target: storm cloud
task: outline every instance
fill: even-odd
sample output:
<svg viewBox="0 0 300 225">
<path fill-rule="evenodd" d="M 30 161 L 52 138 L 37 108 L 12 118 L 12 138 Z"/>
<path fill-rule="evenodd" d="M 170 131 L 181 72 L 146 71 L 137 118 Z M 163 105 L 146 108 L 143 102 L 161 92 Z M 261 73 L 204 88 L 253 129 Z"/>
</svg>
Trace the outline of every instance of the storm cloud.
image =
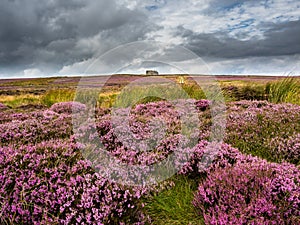
<svg viewBox="0 0 300 225">
<path fill-rule="evenodd" d="M 147 19 L 146 15 L 137 10 L 131 10 L 125 7 L 120 7 L 113 1 L 108 0 L 94 1 L 82 1 L 78 0 L 66 1 L 54 0 L 56 1 L 38 0 L 29 1 L 17 0 L 14 1 L 4 0 L 0 4 L 0 66 L 2 71 L 11 68 L 38 68 L 51 72 L 56 72 L 64 66 L 90 58 L 98 51 L 106 51 L 119 44 L 137 40 L 139 38 L 143 38 L 144 34 L 153 26 Z"/>
<path fill-rule="evenodd" d="M 275 73 L 282 74 L 292 67 L 295 73 L 300 73 L 299 63 L 300 47 L 300 3 L 296 0 L 276 0 L 272 1 L 264 0 L 239 1 L 235 0 L 204 0 L 200 1 L 186 0 L 97 0 L 71 0 L 67 1 L 53 0 L 1 0 L 0 5 L 0 77 L 25 76 L 71 75 L 83 73 L 88 65 L 100 55 L 120 45 L 137 41 L 159 41 L 167 44 L 169 48 L 158 51 L 158 58 L 168 58 L 174 61 L 188 61 L 179 54 L 170 55 L 170 46 L 182 46 L 195 53 L 210 65 L 218 73 L 273 73 L 266 67 L 272 64 Z M 109 62 L 103 62 L 103 68 L 118 67 L 125 63 L 124 56 L 116 56 Z M 133 49 L 135 58 L 130 60 L 136 61 L 143 52 L 139 49 Z M 251 70 L 251 63 L 262 70 Z M 283 67 L 285 62 L 289 67 Z"/>
<path fill-rule="evenodd" d="M 269 28 L 264 33 L 264 39 L 254 38 L 246 41 L 231 37 L 226 32 L 206 33 L 196 33 L 183 27 L 178 27 L 178 30 L 176 34 L 182 36 L 185 40 L 184 46 L 203 57 L 236 58 L 264 56 L 273 56 L 294 55 L 300 53 L 300 21 L 290 21 L 277 24 L 273 24 L 265 25 Z"/>
</svg>

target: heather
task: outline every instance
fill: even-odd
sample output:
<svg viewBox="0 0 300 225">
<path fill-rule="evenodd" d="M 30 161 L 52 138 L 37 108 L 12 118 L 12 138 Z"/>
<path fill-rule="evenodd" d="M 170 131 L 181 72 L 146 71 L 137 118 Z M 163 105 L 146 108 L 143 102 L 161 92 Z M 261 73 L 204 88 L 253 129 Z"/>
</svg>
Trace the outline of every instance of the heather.
<svg viewBox="0 0 300 225">
<path fill-rule="evenodd" d="M 200 184 L 194 198 L 193 203 L 196 208 L 201 215 L 203 214 L 206 224 L 299 224 L 300 220 L 300 201 L 299 196 L 300 188 L 299 184 L 300 180 L 300 172 L 298 168 L 290 164 L 282 164 L 270 163 L 264 160 L 253 158 L 245 162 L 242 160 L 233 166 L 223 169 L 218 168 Z"/>
<path fill-rule="evenodd" d="M 49 224 L 53 223 L 66 224 L 100 224 L 104 223 L 109 224 L 114 223 L 116 218 L 120 219 L 130 210 L 133 214 L 137 207 L 137 201 L 144 192 L 143 188 L 134 190 L 115 184 L 95 173 L 91 167 L 89 162 L 83 159 L 80 153 L 80 147 L 69 142 L 55 141 L 49 141 L 47 142 L 42 142 L 36 145 L 24 145 L 18 148 L 12 146 L 8 146 L 0 148 L 1 163 L 0 167 L 1 173 L 0 179 L 1 187 L 0 191 L 1 201 L 1 223 L 26 224 Z"/>
<path fill-rule="evenodd" d="M 121 184 L 103 176 L 103 171 L 100 164 L 92 168 L 92 162 L 83 157 L 86 147 L 85 143 L 76 142 L 77 138 L 72 129 L 72 114 L 84 115 L 86 109 L 83 104 L 72 102 L 54 104 L 50 109 L 30 112 L 3 112 L 1 119 L 1 161 L 0 167 L 1 175 L 1 223 L 36 224 L 47 224 L 51 223 L 68 224 L 107 224 L 125 222 L 123 223 L 144 222 L 149 219 L 143 213 L 140 198 L 164 188 L 164 184 L 147 188 L 143 186 L 132 187 Z M 130 122 L 133 133 L 137 138 L 142 139 L 150 134 L 151 124 L 149 117 L 156 117 L 163 123 L 167 124 L 168 135 L 158 151 L 141 154 L 135 149 L 127 149 L 136 145 L 130 142 L 131 136 L 118 141 L 114 135 L 116 131 L 123 137 L 126 132 L 121 127 L 113 127 L 111 117 L 105 110 L 97 109 L 96 113 L 98 134 L 107 150 L 108 149 L 123 162 L 133 164 L 138 162 L 143 166 L 157 161 L 162 158 L 161 152 L 167 153 L 175 150 L 171 148 L 180 142 L 181 138 L 178 133 L 178 117 L 171 105 L 163 102 L 157 104 L 139 105 L 133 110 Z M 155 142 L 159 137 L 156 133 L 150 140 Z M 174 115 L 174 119 L 167 119 L 170 114 Z M 93 138 L 89 136 L 89 141 L 93 144 Z M 81 134 L 86 134 L 86 130 L 82 130 Z M 120 174 L 125 177 L 130 174 Z M 89 129 L 90 125 L 82 128 Z M 163 144 L 167 149 L 162 149 Z M 165 185 L 170 186 L 169 181 Z M 100 169 L 99 173 L 94 170 Z"/>
<path fill-rule="evenodd" d="M 1 103 L 0 104 L 0 109 L 1 111 L 7 109 L 7 106 Z"/>
<path fill-rule="evenodd" d="M 159 224 L 163 222 L 169 224 L 278 224 L 299 224 L 299 155 L 300 107 L 292 104 L 276 104 L 265 101 L 240 101 L 227 103 L 227 124 L 217 124 L 216 128 L 226 126 L 224 141 L 215 138 L 211 113 L 215 102 L 208 100 L 181 99 L 181 100 L 148 102 L 129 107 L 108 109 L 96 108 L 90 112 L 85 104 L 77 102 L 63 102 L 52 104 L 48 109 L 37 109 L 29 111 L 0 110 L 0 223 L 14 224 Z M 128 166 L 127 170 L 115 164 Z M 163 181 L 156 185 L 156 180 Z M 163 167 L 155 167 L 156 163 Z M 87 117 L 92 112 L 92 118 Z"/>
<path fill-rule="evenodd" d="M 6 146 L 10 144 L 16 146 L 24 144 L 33 143 L 40 143 L 38 142 L 54 139 L 59 139 L 68 138 L 72 132 L 71 121 L 71 115 L 65 114 L 60 115 L 52 111 L 45 110 L 47 111 L 40 111 L 28 114 L 29 115 L 23 115 L 19 113 L 15 114 L 11 114 L 3 117 L 1 121 L 0 128 L 1 131 L 0 136 L 0 146 Z"/>
<path fill-rule="evenodd" d="M 59 102 L 61 103 L 56 103 L 51 106 L 50 109 L 52 111 L 58 113 L 67 113 L 67 114 L 83 112 L 87 109 L 86 108 L 85 104 L 84 104 L 77 102 Z"/>
<path fill-rule="evenodd" d="M 279 137 L 271 139 L 269 143 L 269 146 L 271 154 L 273 154 L 277 161 L 283 161 L 283 160 L 291 162 L 291 163 L 299 165 L 300 155 L 300 133 L 295 133 L 286 138 L 282 137 Z"/>
<path fill-rule="evenodd" d="M 278 104 L 273 104 L 266 101 L 240 101 L 230 103 L 228 107 L 227 128 L 225 142 L 231 144 L 242 152 L 262 157 L 269 160 L 276 162 L 286 161 L 294 163 L 298 163 L 297 156 L 299 153 L 299 148 L 293 145 L 293 143 L 287 141 L 300 132 L 300 106 L 286 103 Z M 284 142 L 286 146 L 285 148 L 281 146 L 280 142 Z M 277 143 L 274 145 L 270 144 L 272 143 Z"/>
</svg>

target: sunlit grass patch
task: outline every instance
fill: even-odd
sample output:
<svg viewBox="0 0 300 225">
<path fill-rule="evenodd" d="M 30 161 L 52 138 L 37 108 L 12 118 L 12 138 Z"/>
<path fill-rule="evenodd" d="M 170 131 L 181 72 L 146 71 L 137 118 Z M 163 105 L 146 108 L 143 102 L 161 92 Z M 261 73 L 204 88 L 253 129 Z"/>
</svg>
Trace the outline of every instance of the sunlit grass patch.
<svg viewBox="0 0 300 225">
<path fill-rule="evenodd" d="M 45 95 L 42 98 L 42 103 L 48 106 L 49 107 L 55 103 L 62 102 L 64 102 L 73 101 L 75 96 L 75 90 L 69 89 L 52 89 L 48 91 L 47 91 Z"/>
<path fill-rule="evenodd" d="M 0 96 L 0 102 L 10 107 L 14 108 L 22 105 L 35 104 L 40 104 L 41 102 L 41 96 L 37 95 L 30 94 L 26 94 L 24 95 L 18 95 Z"/>
</svg>

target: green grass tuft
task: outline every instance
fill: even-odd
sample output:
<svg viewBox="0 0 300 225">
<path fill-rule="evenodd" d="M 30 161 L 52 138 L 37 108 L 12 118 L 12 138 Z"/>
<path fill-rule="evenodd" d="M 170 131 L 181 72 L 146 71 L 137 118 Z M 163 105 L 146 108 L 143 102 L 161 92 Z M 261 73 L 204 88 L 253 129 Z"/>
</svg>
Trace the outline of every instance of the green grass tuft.
<svg viewBox="0 0 300 225">
<path fill-rule="evenodd" d="M 282 80 L 266 84 L 266 92 L 268 96 L 268 100 L 273 103 L 284 103 L 282 102 L 289 103 L 300 104 L 300 87 L 299 83 L 295 78 L 291 77 L 287 77 L 283 79 Z"/>
<path fill-rule="evenodd" d="M 48 91 L 47 92 L 42 98 L 42 103 L 49 107 L 55 103 L 62 102 L 64 102 L 73 101 L 75 97 L 75 91 L 71 89 L 52 89 Z"/>
<path fill-rule="evenodd" d="M 176 225 L 183 224 L 197 225 L 204 224 L 203 218 L 196 213 L 192 203 L 194 197 L 194 193 L 197 189 L 198 182 L 189 178 L 183 176 L 179 176 L 174 178 L 175 186 L 170 189 L 162 191 L 157 195 L 147 200 L 145 208 L 146 214 L 150 216 L 152 220 L 152 224 L 158 224 L 156 225 L 165 224 L 172 224 Z"/>
</svg>

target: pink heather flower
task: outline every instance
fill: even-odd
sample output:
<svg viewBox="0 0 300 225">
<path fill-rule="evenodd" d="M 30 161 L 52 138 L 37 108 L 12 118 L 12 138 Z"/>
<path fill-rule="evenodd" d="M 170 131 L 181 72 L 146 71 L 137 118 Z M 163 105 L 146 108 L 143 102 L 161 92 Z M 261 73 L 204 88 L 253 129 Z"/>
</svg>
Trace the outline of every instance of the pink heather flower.
<svg viewBox="0 0 300 225">
<path fill-rule="evenodd" d="M 86 106 L 84 104 L 77 102 L 59 102 L 61 103 L 56 103 L 51 106 L 50 109 L 51 110 L 57 113 L 68 113 L 66 114 L 75 113 L 84 112 L 86 110 Z"/>
<path fill-rule="evenodd" d="M 1 103 L 0 104 L 0 111 L 3 110 L 7 109 L 7 106 Z"/>
<path fill-rule="evenodd" d="M 299 224 L 300 220 L 299 196 L 300 190 L 300 169 L 291 164 L 280 164 L 272 163 L 256 158 L 246 157 L 246 162 L 242 160 L 238 162 L 234 166 L 230 166 L 223 169 L 218 168 L 212 173 L 200 184 L 195 196 L 193 203 L 198 212 L 205 215 L 204 217 L 206 224 Z"/>
</svg>

